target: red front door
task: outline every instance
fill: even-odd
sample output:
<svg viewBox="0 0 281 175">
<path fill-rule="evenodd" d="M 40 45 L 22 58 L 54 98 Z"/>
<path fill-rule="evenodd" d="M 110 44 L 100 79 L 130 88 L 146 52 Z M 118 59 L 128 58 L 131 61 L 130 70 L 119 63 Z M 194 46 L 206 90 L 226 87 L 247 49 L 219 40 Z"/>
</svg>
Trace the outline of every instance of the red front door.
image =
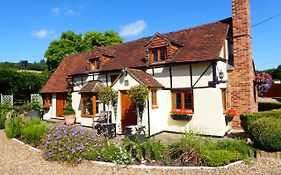
<svg viewBox="0 0 281 175">
<path fill-rule="evenodd" d="M 66 93 L 56 93 L 56 116 L 59 117 L 63 117 L 63 110 L 66 104 Z"/>
<path fill-rule="evenodd" d="M 123 134 L 125 130 L 125 126 L 132 125 L 137 125 L 137 118 L 136 107 L 135 103 L 131 100 L 127 94 L 127 91 L 121 91 L 121 118 L 122 132 Z"/>
</svg>

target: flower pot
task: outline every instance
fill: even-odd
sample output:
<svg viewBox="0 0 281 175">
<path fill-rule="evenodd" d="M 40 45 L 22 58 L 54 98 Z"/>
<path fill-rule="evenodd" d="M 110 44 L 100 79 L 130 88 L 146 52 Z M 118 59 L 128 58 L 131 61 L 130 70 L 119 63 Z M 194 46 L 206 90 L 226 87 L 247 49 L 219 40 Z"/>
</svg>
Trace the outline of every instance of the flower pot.
<svg viewBox="0 0 281 175">
<path fill-rule="evenodd" d="M 35 110 L 33 108 L 30 112 L 29 116 L 30 120 L 35 119 L 41 119 L 41 112 L 39 110 Z"/>
<path fill-rule="evenodd" d="M 225 121 L 227 122 L 231 122 L 233 120 L 233 116 L 229 115 L 225 115 Z"/>
<path fill-rule="evenodd" d="M 73 125 L 75 122 L 76 117 L 75 119 L 75 114 L 71 115 L 64 115 L 64 117 L 66 125 Z"/>
<path fill-rule="evenodd" d="M 171 118 L 175 120 L 187 120 L 187 121 L 191 120 L 192 116 L 193 115 L 183 114 L 171 114 Z"/>
</svg>

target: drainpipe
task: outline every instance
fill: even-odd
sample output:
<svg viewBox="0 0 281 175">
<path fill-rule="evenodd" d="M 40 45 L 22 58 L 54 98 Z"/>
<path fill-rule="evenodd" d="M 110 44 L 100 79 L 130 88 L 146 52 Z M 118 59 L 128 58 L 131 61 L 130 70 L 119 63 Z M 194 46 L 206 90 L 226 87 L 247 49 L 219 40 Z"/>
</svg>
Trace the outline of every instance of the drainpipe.
<svg viewBox="0 0 281 175">
<path fill-rule="evenodd" d="M 148 108 L 147 107 L 148 111 L 148 135 L 150 138 L 150 111 L 149 104 L 149 100 L 147 100 L 147 104 Z"/>
</svg>

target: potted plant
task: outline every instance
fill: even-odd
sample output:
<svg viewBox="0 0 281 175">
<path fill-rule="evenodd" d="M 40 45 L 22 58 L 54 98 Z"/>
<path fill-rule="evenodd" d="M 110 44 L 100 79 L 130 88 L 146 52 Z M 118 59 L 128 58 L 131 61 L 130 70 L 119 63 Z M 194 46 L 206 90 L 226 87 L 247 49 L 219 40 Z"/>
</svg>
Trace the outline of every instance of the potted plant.
<svg viewBox="0 0 281 175">
<path fill-rule="evenodd" d="M 99 100 L 107 106 L 109 111 L 107 111 L 101 112 L 101 116 L 100 117 L 106 116 L 106 123 L 100 123 L 96 125 L 96 127 L 98 131 L 98 133 L 103 134 L 105 137 L 110 138 L 116 137 L 116 125 L 115 123 L 111 123 L 112 120 L 111 115 L 112 117 L 110 108 L 112 108 L 115 114 L 115 122 L 116 120 L 116 110 L 114 107 L 117 103 L 118 93 L 110 87 L 105 87 L 102 91 L 98 93 Z"/>
<path fill-rule="evenodd" d="M 72 107 L 72 100 L 71 98 L 72 96 L 70 92 L 68 92 L 67 97 L 67 105 L 64 109 L 63 112 L 66 125 L 73 125 L 75 122 L 76 117 L 75 116 L 75 111 Z"/>
<path fill-rule="evenodd" d="M 147 98 L 148 100 L 150 90 L 145 86 L 143 85 L 136 85 L 132 87 L 131 87 L 128 92 L 128 95 L 133 101 L 136 105 L 137 114 L 138 122 L 137 122 L 138 124 L 136 128 L 136 132 L 135 137 L 139 137 L 140 140 L 143 141 L 145 137 L 145 132 L 139 132 L 142 130 L 144 131 L 145 126 L 142 126 L 142 120 L 143 112 L 146 104 Z"/>
<path fill-rule="evenodd" d="M 236 108 L 229 108 L 225 114 L 225 120 L 227 123 L 232 121 L 234 116 L 238 114 L 237 113 L 235 109 Z"/>
<path fill-rule="evenodd" d="M 192 114 L 190 114 L 183 112 L 171 112 L 170 115 L 172 119 L 177 120 L 187 120 L 187 121 L 191 120 L 192 116 Z"/>
<path fill-rule="evenodd" d="M 29 115 L 30 119 L 37 118 L 41 118 L 41 113 L 42 107 L 38 100 L 34 99 L 32 99 L 32 100 L 28 105 L 28 106 L 30 110 L 30 111 Z"/>
</svg>

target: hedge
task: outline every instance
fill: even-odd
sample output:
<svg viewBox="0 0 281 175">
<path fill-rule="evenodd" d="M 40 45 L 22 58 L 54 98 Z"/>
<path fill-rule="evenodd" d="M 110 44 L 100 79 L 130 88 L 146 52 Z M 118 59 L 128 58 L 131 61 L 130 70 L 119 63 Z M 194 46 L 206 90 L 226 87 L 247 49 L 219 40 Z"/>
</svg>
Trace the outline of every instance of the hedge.
<svg viewBox="0 0 281 175">
<path fill-rule="evenodd" d="M 281 109 L 276 109 L 278 110 L 273 110 L 269 111 L 259 112 L 251 114 L 242 114 L 240 115 L 241 125 L 244 130 L 245 131 L 249 133 L 250 127 L 251 129 L 251 124 L 255 121 L 262 118 L 281 118 Z"/>
<path fill-rule="evenodd" d="M 252 139 L 254 142 L 255 146 L 261 149 L 269 151 L 281 151 L 281 118 L 262 118 L 252 123 L 251 130 L 251 135 Z"/>
<path fill-rule="evenodd" d="M 261 111 L 268 111 L 274 109 L 280 109 L 281 107 L 281 103 L 279 102 L 259 102 L 258 105 L 258 110 Z"/>
</svg>

